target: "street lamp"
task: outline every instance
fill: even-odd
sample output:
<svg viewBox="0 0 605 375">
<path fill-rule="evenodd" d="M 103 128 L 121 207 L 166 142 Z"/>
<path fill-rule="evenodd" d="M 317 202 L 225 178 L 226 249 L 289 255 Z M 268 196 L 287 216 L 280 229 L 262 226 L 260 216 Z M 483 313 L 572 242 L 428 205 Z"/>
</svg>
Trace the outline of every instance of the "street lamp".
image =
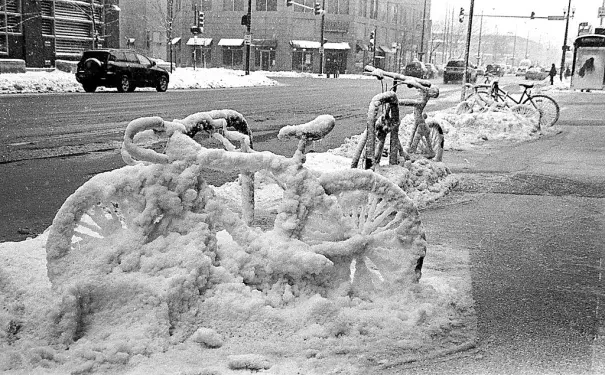
<svg viewBox="0 0 605 375">
<path fill-rule="evenodd" d="M 565 59 L 566 53 L 569 49 L 569 46 L 567 45 L 568 31 L 570 14 L 571 6 L 571 0 L 569 0 L 568 3 L 567 11 L 565 14 L 566 20 L 566 24 L 563 44 L 562 49 L 562 55 L 560 69 L 559 73 L 560 77 L 560 80 L 564 79 L 563 78 L 563 73 L 565 66 Z M 575 9 L 574 12 L 575 14 Z"/>
<path fill-rule="evenodd" d="M 427 0 L 424 0 L 423 14 L 422 19 L 422 24 L 421 37 L 420 50 L 418 53 L 419 61 L 423 62 L 423 57 L 425 53 L 424 48 L 424 40 L 425 32 L 426 24 L 425 26 L 426 20 L 426 12 Z"/>
</svg>

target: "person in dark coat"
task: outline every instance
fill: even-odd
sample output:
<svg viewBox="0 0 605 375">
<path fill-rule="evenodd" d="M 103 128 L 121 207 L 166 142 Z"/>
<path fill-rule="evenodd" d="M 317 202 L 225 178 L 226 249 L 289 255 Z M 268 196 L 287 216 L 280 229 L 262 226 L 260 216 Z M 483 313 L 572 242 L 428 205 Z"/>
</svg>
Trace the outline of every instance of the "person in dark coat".
<svg viewBox="0 0 605 375">
<path fill-rule="evenodd" d="M 557 72 L 557 70 L 554 63 L 553 63 L 549 72 L 550 80 L 550 84 L 553 85 L 554 81 L 554 77 L 556 76 Z"/>
</svg>

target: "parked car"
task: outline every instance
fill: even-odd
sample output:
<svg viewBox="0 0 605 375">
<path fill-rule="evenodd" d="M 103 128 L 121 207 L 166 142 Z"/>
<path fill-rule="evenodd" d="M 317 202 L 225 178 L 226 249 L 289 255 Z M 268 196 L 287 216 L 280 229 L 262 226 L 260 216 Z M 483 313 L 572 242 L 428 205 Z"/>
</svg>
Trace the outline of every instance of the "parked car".
<svg viewBox="0 0 605 375">
<path fill-rule="evenodd" d="M 464 60 L 449 60 L 445 68 L 444 76 L 444 83 L 446 84 L 453 81 L 462 81 L 464 74 L 464 68 L 465 64 Z M 467 78 L 467 82 L 473 82 L 473 83 L 477 81 L 477 74 L 476 67 L 470 63 L 467 70 L 468 73 Z"/>
<path fill-rule="evenodd" d="M 543 80 L 548 77 L 548 73 L 545 68 L 535 67 L 531 67 L 533 68 L 528 69 L 525 74 L 525 79 L 528 80 Z"/>
<path fill-rule="evenodd" d="M 486 68 L 486 72 L 495 76 L 500 77 L 504 76 L 505 72 L 504 68 L 500 65 L 496 64 L 488 64 Z"/>
<path fill-rule="evenodd" d="M 404 75 L 410 76 L 423 79 L 427 78 L 428 71 L 424 63 L 423 63 L 419 61 L 414 61 L 409 63 L 405 66 Z"/>
<path fill-rule="evenodd" d="M 167 90 L 169 79 L 169 73 L 164 69 L 157 66 L 156 62 L 145 56 L 131 50 L 109 49 L 96 49 L 85 51 L 77 66 L 76 79 L 83 87 L 86 92 L 93 92 L 99 87 L 115 87 L 120 92 L 132 92 L 138 87 L 153 87 L 161 93 Z"/>
<path fill-rule="evenodd" d="M 428 64 L 425 64 L 427 69 L 427 79 L 432 79 L 438 76 L 439 73 L 437 68 L 434 64 L 430 63 L 426 63 Z"/>
</svg>

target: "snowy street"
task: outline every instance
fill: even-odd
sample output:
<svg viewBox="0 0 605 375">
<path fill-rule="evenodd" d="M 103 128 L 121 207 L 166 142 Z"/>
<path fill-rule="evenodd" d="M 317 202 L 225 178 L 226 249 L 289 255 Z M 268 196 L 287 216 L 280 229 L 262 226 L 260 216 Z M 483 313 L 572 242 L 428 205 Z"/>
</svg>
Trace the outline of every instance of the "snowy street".
<svg viewBox="0 0 605 375">
<path fill-rule="evenodd" d="M 64 355 L 41 328 L 26 325 L 41 320 L 50 301 L 44 246 L 50 223 L 67 197 L 92 176 L 124 166 L 119 150 L 126 123 L 137 117 L 157 115 L 170 120 L 199 111 L 228 108 L 241 112 L 251 123 L 255 149 L 291 156 L 296 143 L 275 140 L 281 126 L 303 123 L 326 112 L 336 117 L 336 128 L 325 140 L 315 143 L 305 166 L 313 170 L 348 169 L 347 153 L 365 125 L 369 98 L 381 91 L 379 82 L 365 79 L 312 79 L 297 77 L 275 77 L 279 85 L 209 90 L 171 90 L 166 93 L 143 91 L 121 95 L 112 92 L 2 95 L 4 136 L 0 144 L 0 173 L 3 177 L 0 194 L 0 281 L 8 280 L 6 290 L 0 289 L 0 299 L 31 309 L 13 309 L 24 316 L 24 332 L 10 330 L 12 310 L 0 316 L 0 349 L 7 348 L 7 356 L 0 355 L 0 370 L 23 371 L 41 369 L 50 374 L 70 371 L 131 374 L 188 373 L 244 374 L 256 372 L 288 375 L 297 373 L 396 374 L 605 374 L 605 321 L 600 300 L 605 293 L 602 276 L 605 236 L 605 110 L 602 92 L 582 93 L 556 89 L 548 92 L 562 107 L 558 124 L 536 135 L 528 119 L 500 113 L 463 115 L 452 111 L 459 99 L 459 86 L 438 84 L 442 96 L 430 102 L 426 111 L 440 120 L 446 130 L 443 163 L 421 161 L 409 176 L 433 178 L 427 171 L 447 169 L 449 182 L 437 181 L 434 186 L 412 187 L 409 197 L 418 206 L 428 242 L 422 280 L 411 292 L 387 301 L 340 296 L 333 301 L 301 291 L 295 300 L 288 285 L 259 293 L 246 289 L 237 277 L 215 287 L 215 295 L 192 306 L 211 313 L 202 320 L 207 325 L 181 341 L 160 341 L 167 349 L 144 348 L 134 338 L 150 329 L 163 340 L 162 322 L 131 315 L 128 301 L 121 307 L 90 312 L 89 320 Z M 124 335 L 110 323 L 123 313 L 138 324 Z M 218 173 L 205 177 L 216 186 L 235 179 L 236 174 Z M 267 189 L 258 193 L 258 206 L 283 199 Z M 219 237 L 220 257 L 235 249 L 233 239 Z M 217 194 L 227 201 L 235 196 L 233 183 L 217 188 Z M 225 268 L 231 271 L 245 258 L 241 250 Z M 145 303 L 150 315 L 160 317 L 160 307 Z M 177 245 L 165 244 L 164 248 L 186 258 Z M 189 317 L 186 308 L 181 322 L 197 324 L 197 317 Z M 404 125 L 412 122 L 405 109 L 401 119 Z M 512 77 L 504 77 L 503 84 L 520 81 Z M 14 256 L 14 249 L 28 255 L 22 258 Z M 69 324 L 69 309 L 61 324 Z M 31 274 L 18 271 L 31 265 Z M 234 371 L 233 362 L 246 363 Z M 317 320 L 307 327 L 303 319 Z M 190 252 L 203 247 L 182 247 Z M 233 317 L 221 314 L 233 310 Z"/>
</svg>

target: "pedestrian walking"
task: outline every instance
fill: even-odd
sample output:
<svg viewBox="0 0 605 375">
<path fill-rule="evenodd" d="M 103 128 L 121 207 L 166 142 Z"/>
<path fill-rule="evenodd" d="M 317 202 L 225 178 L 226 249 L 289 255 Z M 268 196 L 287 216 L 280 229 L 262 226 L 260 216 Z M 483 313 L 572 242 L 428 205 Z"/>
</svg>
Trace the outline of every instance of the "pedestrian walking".
<svg viewBox="0 0 605 375">
<path fill-rule="evenodd" d="M 557 70 L 554 63 L 553 63 L 549 72 L 550 80 L 550 84 L 553 85 L 554 81 L 554 77 L 556 76 L 557 72 Z"/>
</svg>

